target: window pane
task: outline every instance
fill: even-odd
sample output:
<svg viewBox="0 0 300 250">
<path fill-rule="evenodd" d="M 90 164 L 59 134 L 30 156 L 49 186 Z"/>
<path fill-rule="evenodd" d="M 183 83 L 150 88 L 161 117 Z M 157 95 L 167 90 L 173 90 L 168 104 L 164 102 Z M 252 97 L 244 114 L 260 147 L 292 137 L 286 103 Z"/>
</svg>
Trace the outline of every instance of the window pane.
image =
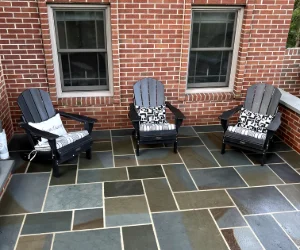
<svg viewBox="0 0 300 250">
<path fill-rule="evenodd" d="M 97 53 L 71 53 L 69 54 L 70 58 L 70 61 L 72 78 L 97 78 L 98 76 L 97 57 Z"/>
<path fill-rule="evenodd" d="M 72 84 L 73 88 L 75 86 L 95 86 L 99 85 L 99 83 L 98 79 L 83 79 L 79 80 L 74 80 L 73 79 Z"/>
<path fill-rule="evenodd" d="M 198 41 L 199 37 L 199 33 L 200 23 L 194 22 L 193 24 L 192 39 L 192 48 L 197 48 L 199 46 Z"/>
<path fill-rule="evenodd" d="M 96 22 L 97 28 L 97 34 L 98 48 L 105 48 L 105 34 L 104 21 L 102 20 L 100 20 Z"/>
<path fill-rule="evenodd" d="M 63 76 L 64 79 L 69 78 L 71 78 L 69 65 L 69 61 L 68 54 L 62 54 L 61 57 L 61 62 L 62 66 Z"/>
<path fill-rule="evenodd" d="M 199 47 L 224 47 L 224 42 L 226 30 L 226 23 L 203 23 L 201 24 L 200 33 L 200 38 Z"/>
<path fill-rule="evenodd" d="M 57 22 L 58 36 L 59 44 L 59 48 L 64 49 L 66 48 L 66 40 L 65 29 L 64 22 L 60 21 Z"/>
<path fill-rule="evenodd" d="M 228 23 L 227 25 L 227 29 L 226 38 L 225 47 L 230 47 L 232 46 L 233 36 L 234 23 Z"/>
<path fill-rule="evenodd" d="M 190 57 L 189 68 L 189 72 L 188 83 L 202 83 L 211 82 L 216 83 L 221 82 L 225 82 L 228 69 L 229 54 L 232 52 L 226 51 L 202 51 L 200 52 L 191 52 Z M 211 85 L 212 87 L 215 85 Z"/>
</svg>

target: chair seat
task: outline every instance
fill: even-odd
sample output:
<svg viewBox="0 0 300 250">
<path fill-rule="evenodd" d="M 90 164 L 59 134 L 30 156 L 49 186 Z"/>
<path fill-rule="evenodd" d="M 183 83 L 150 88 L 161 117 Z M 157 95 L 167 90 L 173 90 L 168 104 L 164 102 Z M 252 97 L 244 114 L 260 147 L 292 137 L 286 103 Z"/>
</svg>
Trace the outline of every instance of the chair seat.
<svg viewBox="0 0 300 250">
<path fill-rule="evenodd" d="M 86 130 L 82 130 L 84 131 L 71 132 L 66 135 L 60 137 L 56 139 L 56 145 L 57 149 L 60 149 L 69 145 L 89 135 L 88 131 Z M 48 141 L 47 142 L 39 143 L 36 145 L 35 146 L 35 150 L 38 151 L 51 151 L 51 148 Z"/>
<path fill-rule="evenodd" d="M 229 130 L 231 132 L 248 136 L 255 138 L 259 140 L 265 140 L 266 138 L 266 133 L 262 132 L 256 132 L 252 130 L 242 127 L 236 125 L 234 126 L 229 126 L 227 130 Z"/>
<path fill-rule="evenodd" d="M 165 122 L 165 123 L 156 124 L 150 123 L 141 123 L 140 125 L 140 129 L 141 133 L 142 131 L 146 132 L 151 131 L 162 131 L 175 130 L 176 128 L 175 124 L 173 124 Z"/>
</svg>

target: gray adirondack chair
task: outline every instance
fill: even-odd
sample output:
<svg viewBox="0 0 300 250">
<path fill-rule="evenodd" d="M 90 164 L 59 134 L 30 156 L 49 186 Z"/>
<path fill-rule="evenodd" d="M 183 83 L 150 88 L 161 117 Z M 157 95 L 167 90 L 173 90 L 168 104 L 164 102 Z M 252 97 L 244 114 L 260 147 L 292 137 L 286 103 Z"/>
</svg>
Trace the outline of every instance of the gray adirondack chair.
<svg viewBox="0 0 300 250">
<path fill-rule="evenodd" d="M 281 114 L 278 110 L 278 106 L 281 95 L 280 91 L 275 87 L 269 84 L 259 83 L 251 86 L 247 91 L 246 99 L 243 105 L 240 105 L 228 111 L 226 111 L 220 116 L 221 124 L 224 130 L 223 140 L 221 153 L 224 154 L 226 144 L 236 147 L 255 152 L 262 153 L 261 165 L 264 165 L 265 159 L 265 155 L 268 149 L 270 141 L 276 131 L 279 127 L 281 123 Z M 242 107 L 253 112 L 265 115 L 270 115 L 274 116 L 272 121 L 267 128 L 267 133 L 265 139 L 259 139 L 246 135 L 235 133 L 227 130 L 228 126 L 228 122 L 229 118 L 239 111 L 240 111 Z"/>
<path fill-rule="evenodd" d="M 134 131 L 133 133 L 136 139 L 136 155 L 139 155 L 139 148 L 140 144 L 172 143 L 174 143 L 174 152 L 177 153 L 177 138 L 178 130 L 182 123 L 185 117 L 181 111 L 173 106 L 169 102 L 165 102 L 164 89 L 163 84 L 159 81 L 152 78 L 144 78 L 137 82 L 134 86 L 134 103 L 130 103 L 130 110 L 128 115 L 134 127 Z M 135 107 L 136 105 L 142 107 L 153 107 L 157 106 L 164 105 L 172 112 L 175 117 L 175 121 L 176 129 L 169 130 L 147 131 L 140 131 L 140 121 L 141 119 Z"/>
</svg>

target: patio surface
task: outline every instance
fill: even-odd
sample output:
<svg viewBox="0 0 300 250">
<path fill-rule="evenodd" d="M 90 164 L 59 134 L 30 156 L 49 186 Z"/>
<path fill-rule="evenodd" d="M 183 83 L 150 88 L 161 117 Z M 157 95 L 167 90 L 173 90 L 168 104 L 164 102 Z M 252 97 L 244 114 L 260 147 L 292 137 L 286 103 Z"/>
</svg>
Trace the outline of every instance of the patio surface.
<svg viewBox="0 0 300 250">
<path fill-rule="evenodd" d="M 221 126 L 205 126 L 181 127 L 180 132 L 178 155 L 173 153 L 172 145 L 142 146 L 139 158 L 134 155 L 134 145 L 131 134 L 132 129 L 99 131 L 94 131 L 93 160 L 87 160 L 83 156 L 72 160 L 61 166 L 62 177 L 58 179 L 51 177 L 51 165 L 24 162 L 19 156 L 20 152 L 30 149 L 23 135 L 15 135 L 9 146 L 11 157 L 16 160 L 15 173 L 12 177 L 0 203 L 0 249 L 9 250 L 95 250 L 185 250 L 208 249 L 216 250 L 229 249 L 271 249 L 298 249 L 300 245 L 300 155 L 277 138 L 275 143 L 270 147 L 270 152 L 267 156 L 267 163 L 264 167 L 259 166 L 260 155 L 228 148 L 224 155 L 220 154 L 222 133 Z"/>
</svg>

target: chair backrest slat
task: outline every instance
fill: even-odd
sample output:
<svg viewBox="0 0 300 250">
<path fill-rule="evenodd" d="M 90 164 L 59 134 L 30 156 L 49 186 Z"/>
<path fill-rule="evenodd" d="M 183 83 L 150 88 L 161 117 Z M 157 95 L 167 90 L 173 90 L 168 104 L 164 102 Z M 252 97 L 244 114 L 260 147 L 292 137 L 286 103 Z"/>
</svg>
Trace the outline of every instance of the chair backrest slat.
<svg viewBox="0 0 300 250">
<path fill-rule="evenodd" d="M 164 105 L 165 101 L 164 94 L 164 88 L 162 83 L 152 78 L 144 78 L 137 82 L 134 86 L 134 91 L 135 105 L 146 107 Z"/>
<path fill-rule="evenodd" d="M 50 97 L 48 93 L 42 90 L 38 89 L 28 89 L 23 92 L 18 98 L 18 104 L 27 123 L 28 122 L 39 122 L 44 121 L 54 116 L 56 113 L 51 101 Z"/>
<path fill-rule="evenodd" d="M 275 115 L 277 111 L 277 109 L 281 95 L 280 91 L 275 87 L 271 85 L 262 83 L 258 84 L 256 84 L 249 87 L 244 105 L 245 108 L 252 111 L 252 112 L 259 113 L 265 115 Z"/>
</svg>

